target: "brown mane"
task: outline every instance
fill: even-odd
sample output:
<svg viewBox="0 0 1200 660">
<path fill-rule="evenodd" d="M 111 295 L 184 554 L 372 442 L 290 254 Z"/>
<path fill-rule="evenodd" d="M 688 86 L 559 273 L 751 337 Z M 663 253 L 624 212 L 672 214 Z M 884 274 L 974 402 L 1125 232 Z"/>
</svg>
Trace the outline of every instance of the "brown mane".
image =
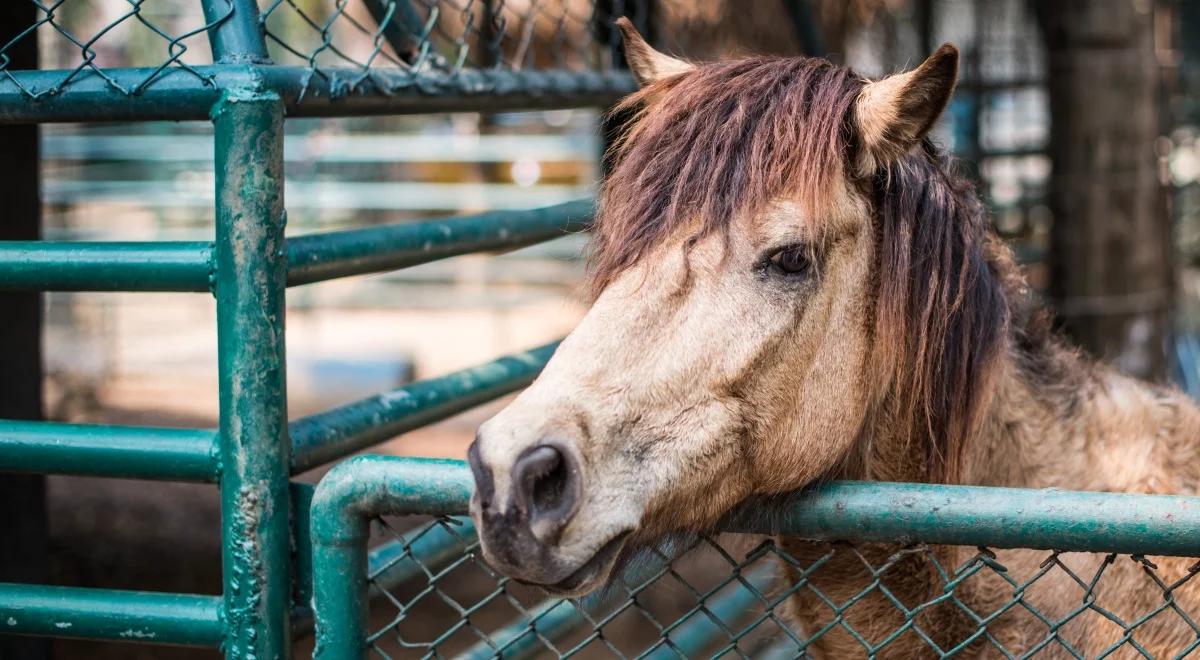
<svg viewBox="0 0 1200 660">
<path fill-rule="evenodd" d="M 772 59 L 758 58 L 706 64 L 686 74 L 657 81 L 626 98 L 613 112 L 634 112 L 634 119 L 623 139 L 615 146 L 615 165 L 606 182 L 595 229 L 591 277 L 592 291 L 598 291 L 687 223 L 700 219 L 699 236 L 724 228 L 736 214 L 753 213 L 785 193 L 806 201 L 805 216 L 812 216 L 828 202 L 828 192 L 842 180 L 850 136 L 845 122 L 864 81 L 851 71 L 820 59 L 800 58 Z M 670 103 L 654 102 L 669 95 Z"/>
<path fill-rule="evenodd" d="M 689 223 L 698 222 L 696 236 L 726 231 L 735 216 L 757 212 L 766 204 L 785 195 L 802 201 L 804 216 L 819 218 L 832 190 L 842 184 L 855 153 L 851 118 L 855 101 L 865 81 L 849 70 L 818 59 L 742 59 L 705 65 L 687 73 L 655 82 L 625 100 L 616 111 L 634 112 L 633 123 L 615 149 L 614 168 L 605 184 L 594 234 L 591 281 L 595 293 Z M 989 396 L 990 372 L 1008 332 L 1010 313 L 1004 290 L 1012 263 L 989 254 L 987 215 L 968 184 L 953 174 L 930 145 L 905 156 L 864 185 L 873 196 L 877 242 L 875 276 L 877 289 L 874 325 L 879 410 L 874 411 L 894 434 L 926 447 L 925 474 L 930 481 L 955 481 L 964 440 L 975 430 Z"/>
</svg>

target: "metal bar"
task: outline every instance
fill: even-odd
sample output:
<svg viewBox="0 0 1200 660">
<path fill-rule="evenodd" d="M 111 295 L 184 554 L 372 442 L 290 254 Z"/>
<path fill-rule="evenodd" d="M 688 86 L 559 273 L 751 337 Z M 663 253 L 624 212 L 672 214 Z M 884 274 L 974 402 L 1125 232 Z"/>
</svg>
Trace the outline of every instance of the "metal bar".
<svg viewBox="0 0 1200 660">
<path fill-rule="evenodd" d="M 555 342 L 525 352 L 507 356 L 485 364 L 440 377 L 414 383 L 392 391 L 294 421 L 289 428 L 292 441 L 292 472 L 300 473 L 408 431 L 448 417 L 529 385 L 545 365 L 557 346 Z"/>
<path fill-rule="evenodd" d="M 837 482 L 799 494 L 777 515 L 765 515 L 751 504 L 732 517 L 724 530 L 801 536 L 814 539 L 909 543 L 919 541 L 937 544 L 1200 557 L 1200 497 L 943 485 L 864 482 Z"/>
<path fill-rule="evenodd" d="M 86 242 L 0 241 L 0 290 L 83 291 L 208 291 L 213 271 L 211 242 Z"/>
<path fill-rule="evenodd" d="M 360 456 L 348 460 L 334 467 L 319 483 L 312 502 L 313 576 L 315 626 L 317 640 L 314 657 L 323 660 L 361 658 L 365 650 L 367 602 L 367 543 L 369 517 L 384 510 L 393 513 L 462 514 L 473 489 L 472 477 L 462 461 L 375 456 Z"/>
<path fill-rule="evenodd" d="M 202 0 L 204 15 L 209 24 L 215 26 L 209 29 L 209 37 L 214 61 L 224 63 L 247 62 L 261 63 L 269 61 L 264 35 L 260 24 L 257 0 Z"/>
<path fill-rule="evenodd" d="M 288 240 L 289 267 L 288 284 L 292 286 L 347 276 L 398 269 L 462 254 L 484 251 L 513 249 L 534 244 L 586 229 L 594 209 L 591 200 L 579 200 L 553 206 L 526 211 L 504 211 L 415 223 L 375 227 L 302 236 Z"/>
<path fill-rule="evenodd" d="M 485 102 L 489 111 L 502 111 L 606 107 L 637 88 L 630 75 L 622 72 L 463 70 L 454 75 L 439 73 L 414 73 L 400 69 L 375 69 L 365 73 L 356 69 L 329 68 L 317 72 L 305 67 L 259 66 L 216 64 L 185 69 L 121 68 L 104 70 L 108 79 L 91 72 L 51 71 L 7 71 L 0 79 L 0 124 L 157 120 L 204 120 L 225 90 L 256 88 L 273 90 L 281 96 L 290 117 L 309 117 L 475 111 Z"/>
<path fill-rule="evenodd" d="M 216 481 L 218 470 L 215 430 L 115 426 L 0 420 L 0 471 L 35 473 L 87 475 L 132 478 L 206 482 Z"/>
<path fill-rule="evenodd" d="M 284 332 L 286 260 L 282 179 L 283 104 L 271 92 L 232 91 L 213 109 L 216 143 L 216 285 L 220 396 L 221 493 L 226 639 L 223 647 L 228 658 L 289 658 L 290 547 L 288 471 L 290 447 L 287 436 Z"/>
<path fill-rule="evenodd" d="M 386 590 L 391 590 L 422 574 L 422 569 L 436 571 L 442 566 L 463 555 L 476 538 L 475 528 L 468 517 L 455 516 L 458 525 L 452 532 L 441 526 L 405 534 L 401 538 L 371 548 L 367 555 L 366 574 L 369 578 L 368 602 L 372 602 Z M 313 632 L 312 609 L 303 609 L 293 618 L 292 632 L 295 639 Z M 299 602 L 311 603 L 311 579 L 307 585 L 310 589 Z M 308 560 L 311 566 L 311 548 L 308 552 Z"/>
<path fill-rule="evenodd" d="M 407 267 L 457 255 L 483 251 L 515 249 L 587 229 L 594 208 L 591 200 L 580 200 L 529 211 L 501 211 L 430 221 L 306 235 L 287 241 L 289 286 Z M 82 242 L 0 241 L 0 290 L 83 291 L 210 291 L 215 274 L 212 242 Z"/>
<path fill-rule="evenodd" d="M 146 643 L 217 647 L 221 644 L 224 630 L 221 619 L 221 597 L 214 596 L 0 583 L 0 632 L 6 634 L 103 639 Z"/>
</svg>

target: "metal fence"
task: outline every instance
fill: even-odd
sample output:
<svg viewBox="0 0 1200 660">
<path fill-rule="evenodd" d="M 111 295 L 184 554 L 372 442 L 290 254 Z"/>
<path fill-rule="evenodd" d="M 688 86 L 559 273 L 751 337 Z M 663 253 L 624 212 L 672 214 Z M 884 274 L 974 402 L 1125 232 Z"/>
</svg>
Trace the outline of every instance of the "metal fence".
<svg viewBox="0 0 1200 660">
<path fill-rule="evenodd" d="M 313 595 L 319 658 L 398 657 L 805 657 L 823 644 L 836 644 L 843 657 L 1152 657 L 1147 643 L 1162 644 L 1165 626 L 1178 642 L 1170 657 L 1186 657 L 1200 647 L 1200 614 L 1175 601 L 1175 593 L 1198 579 L 1200 560 L 1160 567 L 1146 555 L 1197 555 L 1200 514 L 1196 498 L 907 484 L 836 483 L 771 506 L 774 516 L 753 505 L 731 516 L 724 526 L 740 533 L 682 539 L 648 550 L 605 592 L 579 600 L 558 600 L 499 576 L 479 560 L 474 530 L 463 514 L 473 487 L 467 465 L 454 461 L 365 456 L 338 465 L 318 486 L 313 502 Z M 1105 581 L 1117 561 L 1134 565 L 1144 576 L 1133 595 Z M 400 522 L 379 516 L 417 513 L 437 515 L 400 532 Z M 903 585 L 915 572 L 925 573 L 917 596 Z M 782 545 L 757 533 L 815 540 Z M 789 616 L 791 600 L 806 608 L 803 624 Z M 1023 548 L 1024 557 L 996 548 Z M 1021 623 L 1021 636 L 1005 631 Z"/>
<path fill-rule="evenodd" d="M 1138 633 L 1164 616 L 1180 616 L 1196 634 L 1179 656 L 1200 646 L 1200 631 L 1171 595 L 1197 572 L 1163 578 L 1146 554 L 1200 556 L 1200 503 L 1189 498 L 1033 492 L 909 485 L 840 484 L 802 497 L 767 525 L 729 523 L 732 530 L 856 542 L 825 546 L 810 558 L 762 541 L 735 551 L 708 537 L 654 552 L 606 595 L 580 602 L 539 601 L 539 595 L 498 577 L 475 558 L 469 524 L 459 518 L 471 493 L 468 473 L 460 463 L 376 458 L 343 461 L 314 491 L 290 477 L 520 388 L 532 379 L 554 350 L 553 344 L 288 422 L 284 373 L 284 291 L 291 286 L 409 266 L 464 253 L 526 246 L 583 228 L 592 210 L 587 200 L 531 211 L 510 211 L 284 238 L 283 131 L 284 117 L 603 106 L 632 89 L 632 79 L 614 66 L 611 18 L 625 13 L 647 21 L 650 3 L 582 0 L 354 0 L 203 0 L 198 4 L 110 0 L 100 10 L 60 1 L 12 0 L 28 10 L 29 22 L 0 45 L 0 123 L 209 119 L 215 124 L 214 240 L 182 242 L 0 242 L 0 289 L 30 291 L 172 291 L 208 293 L 216 298 L 220 372 L 220 421 L 217 429 L 177 429 L 0 421 L 0 471 L 90 475 L 215 483 L 221 492 L 223 592 L 216 596 L 0 583 L 0 633 L 210 646 L 236 658 L 286 658 L 293 638 L 315 626 L 320 657 L 358 657 L 369 650 L 391 655 L 569 655 L 592 651 L 655 657 L 714 653 L 800 655 L 821 639 L 847 635 L 868 656 L 913 635 L 939 657 L 986 646 L 1010 657 L 1051 647 L 1079 655 L 1066 631 L 1073 621 L 1096 614 L 1118 627 L 1112 650 L 1138 649 Z M 1063 550 L 1134 554 L 1162 603 L 1133 615 L 1107 608 L 1093 596 L 1105 573 L 1080 574 L 1061 558 Z M 869 599 L 893 600 L 887 576 L 913 556 L 936 563 L 940 593 L 927 602 L 896 603 L 882 636 L 856 619 L 855 606 Z M 1032 584 L 1063 573 L 1082 590 L 1078 608 L 1065 613 L 1043 612 L 1028 594 Z M 1008 612 L 1024 612 L 1042 621 L 1047 633 L 1030 648 L 1012 650 L 987 627 Z M 972 612 L 956 594 L 970 579 L 996 575 L 1011 594 L 996 612 Z M 987 547 L 1041 548 L 1050 552 L 1032 582 L 1008 579 L 1004 564 Z M 37 71 L 17 68 L 11 55 L 34 39 L 59 40 L 72 55 Z M 861 558 L 863 582 L 848 599 L 834 599 L 822 582 L 823 566 Z M 440 516 L 369 550 L 371 521 L 383 514 Z M 975 622 L 966 638 L 948 641 L 921 621 L 935 607 L 956 607 Z M 801 593 L 824 604 L 825 624 L 802 631 L 782 615 L 789 598 Z M 979 548 L 953 564 L 919 542 Z M 862 544 L 899 542 L 901 546 L 879 559 Z M 443 613 L 414 626 L 425 610 L 441 607 Z M 772 579 L 781 565 L 792 579 Z M 468 569 L 475 577 L 450 580 Z"/>
</svg>

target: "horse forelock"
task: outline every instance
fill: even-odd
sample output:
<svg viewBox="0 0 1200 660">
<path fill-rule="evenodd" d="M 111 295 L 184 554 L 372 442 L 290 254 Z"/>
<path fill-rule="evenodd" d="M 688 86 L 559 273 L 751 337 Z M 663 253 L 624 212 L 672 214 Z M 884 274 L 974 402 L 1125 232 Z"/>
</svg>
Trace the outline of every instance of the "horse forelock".
<svg viewBox="0 0 1200 660">
<path fill-rule="evenodd" d="M 690 72 L 652 83 L 623 101 L 613 112 L 633 114 L 625 135 L 613 146 L 613 167 L 601 194 L 590 273 L 591 291 L 599 292 L 615 277 L 686 226 L 694 224 L 696 237 L 727 229 L 735 218 L 761 210 L 766 204 L 785 195 L 802 201 L 804 217 L 818 218 L 844 177 L 850 142 L 849 118 L 864 81 L 850 70 L 816 58 L 752 58 L 704 65 Z"/>
</svg>

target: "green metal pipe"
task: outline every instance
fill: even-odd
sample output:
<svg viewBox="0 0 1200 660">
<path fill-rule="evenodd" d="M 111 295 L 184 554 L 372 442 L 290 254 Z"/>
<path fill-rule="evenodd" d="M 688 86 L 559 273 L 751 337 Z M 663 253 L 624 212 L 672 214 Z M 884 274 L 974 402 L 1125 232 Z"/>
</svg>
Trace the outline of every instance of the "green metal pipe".
<svg viewBox="0 0 1200 660">
<path fill-rule="evenodd" d="M 524 387 L 533 381 L 558 346 L 555 342 L 524 352 L 504 357 L 489 363 L 440 377 L 418 382 L 392 391 L 294 421 L 290 426 L 293 450 L 292 472 L 300 473 L 408 431 L 448 417 Z"/>
<path fill-rule="evenodd" d="M 0 290 L 85 291 L 208 291 L 213 270 L 211 242 L 77 242 L 25 241 L 0 241 Z"/>
<path fill-rule="evenodd" d="M 218 473 L 216 433 L 210 430 L 115 426 L 0 420 L 0 471 L 58 474 L 90 475 L 112 477 L 209 482 L 216 480 Z"/>
<path fill-rule="evenodd" d="M 586 229 L 594 207 L 588 199 L 527 211 L 504 211 L 406 224 L 307 235 L 288 240 L 288 285 L 298 285 L 354 275 L 392 270 L 468 253 L 519 248 Z M 0 242 L 0 290 L 83 291 L 168 291 L 209 292 L 214 275 L 212 242 L 21 242 Z"/>
<path fill-rule="evenodd" d="M 432 571 L 458 557 L 462 556 L 466 549 L 476 538 L 476 530 L 469 517 L 457 516 L 452 519 L 458 523 L 452 531 L 440 526 L 405 534 L 401 539 L 382 544 L 370 550 L 367 557 L 368 575 L 373 583 L 372 590 L 380 589 L 386 590 L 405 583 L 409 580 L 423 574 L 423 569 Z"/>
<path fill-rule="evenodd" d="M 290 578 L 290 502 L 288 485 L 290 444 L 287 437 L 284 344 L 286 253 L 284 244 L 283 167 L 283 105 L 275 93 L 242 91 L 229 93 L 213 110 L 216 148 L 216 286 L 219 376 L 223 572 L 227 637 L 223 647 L 228 658 L 289 658 Z"/>
<path fill-rule="evenodd" d="M 158 120 L 203 120 L 225 90 L 256 88 L 273 90 L 282 97 L 290 117 L 348 116 L 466 111 L 477 111 L 484 102 L 490 111 L 537 110 L 608 106 L 637 88 L 629 73 L 609 72 L 462 70 L 453 75 L 437 73 L 414 74 L 400 69 L 374 69 L 367 73 L 357 69 L 323 68 L 317 73 L 305 67 L 261 66 L 238 64 L 217 64 L 192 67 L 191 71 L 178 67 L 104 69 L 109 81 L 93 72 L 63 70 L 7 71 L 0 79 L 0 124 Z"/>
<path fill-rule="evenodd" d="M 919 541 L 944 544 L 1191 556 L 1200 555 L 1200 497 L 1184 497 L 916 484 L 837 482 L 808 490 L 789 500 L 746 504 L 720 527 L 730 531 L 788 535 L 816 539 L 908 543 Z M 473 482 L 465 462 L 391 457 L 360 457 L 340 464 L 320 483 L 313 507 L 314 569 L 314 606 L 318 622 L 318 646 L 323 658 L 356 658 L 364 650 L 366 593 L 366 532 L 369 516 L 386 513 L 459 514 L 466 509 Z M 731 598 L 718 598 L 708 607 L 724 622 L 755 597 L 738 584 Z M 692 644 L 694 629 L 720 628 L 699 611 L 669 633 L 675 645 Z M 568 613 L 557 608 L 542 613 L 547 626 L 570 625 Z M 751 572 L 753 581 L 767 578 Z M 765 593 L 766 582 L 754 584 Z M 655 651 L 675 653 L 665 646 Z"/>
<path fill-rule="evenodd" d="M 1068 491 L 1053 489 L 1031 489 L 868 482 L 837 482 L 799 493 L 775 514 L 764 514 L 751 503 L 733 516 L 723 530 L 801 536 L 814 539 L 909 543 L 919 541 L 937 544 L 1200 557 L 1200 497 Z"/>
<path fill-rule="evenodd" d="M 4 583 L 0 583 L 0 634 L 87 638 L 163 644 L 216 647 L 222 643 L 224 628 L 221 618 L 221 597 L 212 596 Z"/>
<path fill-rule="evenodd" d="M 206 21 L 212 26 L 208 31 L 214 61 L 223 63 L 268 62 L 269 58 L 262 28 L 260 24 L 257 0 L 201 0 Z"/>
<path fill-rule="evenodd" d="M 431 221 L 316 234 L 293 238 L 288 241 L 289 262 L 288 285 L 292 286 L 354 275 L 399 269 L 448 257 L 475 252 L 513 249 L 541 242 L 585 229 L 594 209 L 590 200 L 581 200 L 528 211 L 504 211 Z"/>
<path fill-rule="evenodd" d="M 312 502 L 311 525 L 313 544 L 313 605 L 317 641 L 314 657 L 323 660 L 345 660 L 361 658 L 365 650 L 368 593 L 366 544 L 370 517 L 379 513 L 422 513 L 434 515 L 462 514 L 473 489 L 473 479 L 462 461 L 376 456 L 360 456 L 345 461 L 334 467 L 319 483 Z"/>
<path fill-rule="evenodd" d="M 381 596 L 383 591 L 393 589 L 424 573 L 422 569 L 436 571 L 449 562 L 462 556 L 476 537 L 474 525 L 467 517 L 457 516 L 453 518 L 458 524 L 453 533 L 440 526 L 408 533 L 399 539 L 382 544 L 370 550 L 367 555 L 366 574 L 370 581 L 367 599 L 369 604 Z M 312 610 L 304 606 L 293 619 L 292 630 L 294 639 L 313 632 Z M 303 602 L 307 605 L 311 600 L 311 579 L 308 584 L 307 598 Z M 306 552 L 311 564 L 311 549 Z"/>
</svg>

